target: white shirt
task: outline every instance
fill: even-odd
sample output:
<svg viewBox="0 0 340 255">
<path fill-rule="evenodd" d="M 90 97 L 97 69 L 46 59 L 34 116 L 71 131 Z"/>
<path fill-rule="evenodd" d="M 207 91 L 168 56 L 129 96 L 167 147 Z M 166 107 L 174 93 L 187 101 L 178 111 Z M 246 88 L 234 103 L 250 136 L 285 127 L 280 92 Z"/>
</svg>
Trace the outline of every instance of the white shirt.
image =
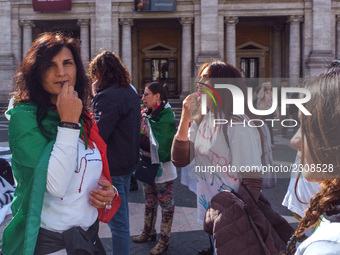
<svg viewBox="0 0 340 255">
<path fill-rule="evenodd" d="M 213 196 L 223 190 L 229 190 L 233 189 L 237 192 L 241 181 L 238 171 L 245 166 L 253 166 L 261 169 L 261 146 L 260 137 L 257 128 L 247 126 L 239 125 L 228 126 L 227 131 L 229 146 L 227 144 L 223 129 L 223 125 L 213 126 L 214 114 L 210 111 L 202 121 L 199 126 L 197 131 L 191 130 L 190 139 L 196 132 L 195 143 L 195 166 L 194 173 L 196 174 L 197 186 L 197 211 L 198 222 L 203 223 L 206 211 Z M 214 166 L 226 167 L 230 165 L 237 171 L 219 172 L 204 172 L 207 168 L 203 167 Z M 192 125 L 189 129 L 194 129 L 198 125 Z"/>
<path fill-rule="evenodd" d="M 299 179 L 298 184 L 296 188 L 296 194 L 295 191 L 295 185 L 297 178 L 298 172 L 291 171 L 291 177 L 287 192 L 281 205 L 288 207 L 287 208 L 291 211 L 297 214 L 301 217 L 304 217 L 306 209 L 309 207 L 309 202 L 312 196 L 320 191 L 320 184 L 316 182 L 309 182 L 301 175 Z M 300 158 L 296 157 L 295 163 L 296 165 L 300 164 Z M 302 203 L 297 199 L 297 195 L 302 202 L 308 203 L 306 204 Z"/>
<path fill-rule="evenodd" d="M 330 222 L 326 219 L 324 217 L 318 228 L 312 235 L 303 242 L 301 244 L 297 249 L 295 255 L 336 255 L 340 254 L 340 222 Z"/>
<path fill-rule="evenodd" d="M 161 163 L 160 167 L 162 168 L 162 175 L 160 176 L 156 176 L 155 181 L 155 183 L 163 183 L 174 180 L 177 178 L 177 173 L 176 168 L 171 161 L 169 161 L 167 162 Z"/>
<path fill-rule="evenodd" d="M 86 230 L 94 223 L 98 215 L 97 209 L 89 204 L 89 191 L 98 188 L 98 183 L 102 170 L 102 162 L 100 153 L 97 147 L 85 149 L 84 142 L 79 137 L 80 130 L 58 127 L 58 131 L 56 141 L 53 148 L 49 162 L 47 177 L 47 184 L 44 199 L 41 217 L 41 227 L 56 232 L 62 232 L 74 226 L 79 226 Z"/>
<path fill-rule="evenodd" d="M 149 121 L 148 118 L 145 127 L 142 122 L 142 127 L 149 138 L 150 142 L 150 150 L 151 162 L 154 163 L 159 163 L 162 170 L 162 172 L 160 176 L 156 176 L 155 181 L 155 183 L 159 183 L 157 184 L 168 182 L 176 179 L 177 177 L 177 173 L 176 168 L 171 161 L 165 162 L 159 162 L 158 154 L 158 150 L 159 146 L 157 141 L 152 132 L 151 126 Z M 171 107 L 169 103 L 167 103 L 164 108 L 168 108 Z M 157 175 L 159 174 L 158 172 Z"/>
</svg>

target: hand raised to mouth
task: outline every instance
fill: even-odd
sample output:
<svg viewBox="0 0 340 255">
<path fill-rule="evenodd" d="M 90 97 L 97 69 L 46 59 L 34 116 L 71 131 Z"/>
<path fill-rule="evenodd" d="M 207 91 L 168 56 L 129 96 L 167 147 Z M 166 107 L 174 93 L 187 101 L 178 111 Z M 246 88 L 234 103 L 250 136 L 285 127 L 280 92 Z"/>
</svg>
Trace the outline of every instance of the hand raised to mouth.
<svg viewBox="0 0 340 255">
<path fill-rule="evenodd" d="M 81 99 L 78 98 L 78 93 L 74 90 L 74 86 L 70 86 L 69 82 L 64 82 L 62 86 L 61 90 L 58 96 L 56 105 L 58 113 L 59 113 L 60 117 L 60 121 L 65 122 L 67 122 L 78 123 L 80 115 L 81 114 L 83 105 Z"/>
</svg>

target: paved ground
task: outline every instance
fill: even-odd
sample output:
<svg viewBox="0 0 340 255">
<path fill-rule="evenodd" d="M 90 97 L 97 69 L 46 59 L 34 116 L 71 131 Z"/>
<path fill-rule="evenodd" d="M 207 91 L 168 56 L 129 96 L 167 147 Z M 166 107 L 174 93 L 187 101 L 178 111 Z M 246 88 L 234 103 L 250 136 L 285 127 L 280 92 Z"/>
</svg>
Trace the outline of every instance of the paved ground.
<svg viewBox="0 0 340 255">
<path fill-rule="evenodd" d="M 169 249 L 163 254 L 168 255 L 186 255 L 197 254 L 199 250 L 205 249 L 209 247 L 209 242 L 208 235 L 202 230 L 202 226 L 196 222 L 196 195 L 185 186 L 180 183 L 180 169 L 178 169 L 178 174 L 179 178 L 175 181 L 175 201 L 176 209 Z M 141 183 L 139 183 L 139 190 L 130 193 L 130 224 L 131 238 L 141 232 L 143 228 L 144 201 L 142 187 Z M 289 179 L 285 178 L 279 178 L 277 186 L 273 189 L 263 191 L 271 203 L 273 208 L 286 218 L 293 227 L 297 227 L 297 221 L 292 215 L 290 211 L 281 205 L 289 183 Z M 297 152 L 291 147 L 289 143 L 292 131 L 289 136 L 284 138 L 275 136 L 276 146 L 273 153 L 275 164 L 288 164 L 294 161 Z M 136 244 L 131 241 L 131 246 L 130 255 L 147 255 L 157 242 L 150 242 L 140 244 Z M 109 230 L 106 226 L 102 226 L 100 230 L 104 231 L 100 233 L 108 254 L 110 254 L 111 248 L 111 243 Z M 156 228 L 159 232 L 160 214 L 160 209 L 159 212 Z"/>
</svg>

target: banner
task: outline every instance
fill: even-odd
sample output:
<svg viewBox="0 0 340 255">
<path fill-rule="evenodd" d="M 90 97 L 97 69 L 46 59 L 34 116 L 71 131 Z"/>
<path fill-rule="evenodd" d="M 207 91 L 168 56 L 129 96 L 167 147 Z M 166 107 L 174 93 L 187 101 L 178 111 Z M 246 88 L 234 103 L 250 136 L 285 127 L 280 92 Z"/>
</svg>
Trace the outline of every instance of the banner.
<svg viewBox="0 0 340 255">
<path fill-rule="evenodd" d="M 172 12 L 176 11 L 177 4 L 177 0 L 135 0 L 135 11 L 144 12 Z"/>
<path fill-rule="evenodd" d="M 47 12 L 66 11 L 70 11 L 71 9 L 71 0 L 32 0 L 33 8 L 34 11 L 43 12 Z"/>
<path fill-rule="evenodd" d="M 135 10 L 138 11 L 150 11 L 150 0 L 135 0 Z"/>
</svg>

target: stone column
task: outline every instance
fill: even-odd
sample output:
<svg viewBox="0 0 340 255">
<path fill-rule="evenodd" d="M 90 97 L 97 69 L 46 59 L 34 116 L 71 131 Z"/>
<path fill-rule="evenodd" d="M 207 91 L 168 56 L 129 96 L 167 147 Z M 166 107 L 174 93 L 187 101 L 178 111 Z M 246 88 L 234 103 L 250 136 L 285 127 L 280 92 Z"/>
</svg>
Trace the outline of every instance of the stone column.
<svg viewBox="0 0 340 255">
<path fill-rule="evenodd" d="M 193 37 L 194 43 L 194 57 L 195 67 L 195 71 L 193 75 L 194 77 L 197 75 L 199 66 L 198 60 L 200 52 L 201 52 L 201 19 L 200 14 L 201 16 L 200 7 L 200 1 L 196 0 L 194 0 L 194 22 L 195 20 L 194 29 L 194 39 Z"/>
<path fill-rule="evenodd" d="M 181 74 L 181 82 L 182 86 L 180 98 L 184 98 L 189 94 L 190 90 L 192 62 L 192 50 L 191 52 L 192 44 L 192 36 L 191 29 L 193 21 L 193 17 L 182 17 L 180 23 L 181 21 L 182 27 L 182 45 L 181 54 L 182 52 L 181 59 L 181 69 L 182 67 Z"/>
<path fill-rule="evenodd" d="M 83 59 L 84 66 L 87 66 L 87 63 L 89 60 L 89 20 L 87 19 L 80 19 L 77 24 L 80 26 L 80 36 L 81 44 L 82 48 L 81 49 L 82 61 Z"/>
<path fill-rule="evenodd" d="M 339 59 L 340 59 L 340 15 L 336 15 L 336 58 Z"/>
<path fill-rule="evenodd" d="M 327 64 L 334 59 L 331 37 L 334 32 L 332 29 L 332 20 L 333 16 L 332 7 L 332 0 L 312 0 L 312 49 L 307 62 L 306 66 L 309 72 L 308 75 L 319 75 L 324 69 Z"/>
<path fill-rule="evenodd" d="M 303 16 L 294 15 L 296 16 L 290 16 L 288 20 L 290 24 L 290 35 L 289 56 L 289 77 L 295 79 L 301 78 L 300 77 L 300 62 L 301 64 L 300 57 L 300 24 L 303 20 Z"/>
<path fill-rule="evenodd" d="M 95 13 L 96 17 L 95 24 L 95 48 L 97 52 L 100 48 L 103 48 L 107 50 L 112 50 L 112 38 L 111 38 L 113 30 L 112 27 L 112 0 L 101 0 L 99 1 L 95 1 Z"/>
<path fill-rule="evenodd" d="M 219 55 L 222 56 L 222 60 L 224 58 L 225 52 L 224 54 L 225 50 L 224 48 L 225 46 L 225 37 L 224 33 L 225 19 L 223 14 L 222 16 L 219 12 L 218 21 L 218 45 Z M 196 23 L 195 24 L 196 26 Z"/>
<path fill-rule="evenodd" d="M 132 30 L 132 75 L 133 73 L 132 79 L 132 83 L 139 93 L 140 91 L 141 93 L 141 89 L 139 85 L 139 73 L 140 75 L 139 68 L 139 57 L 138 38 L 138 29 L 135 27 L 133 27 Z"/>
<path fill-rule="evenodd" d="M 133 24 L 133 19 L 129 18 L 123 18 L 121 19 L 120 20 L 120 24 L 122 27 L 122 52 L 121 57 L 122 55 L 122 61 L 125 66 L 126 66 L 130 73 L 131 75 L 132 67 L 132 53 L 131 34 L 131 28 Z"/>
<path fill-rule="evenodd" d="M 89 16 L 90 24 L 91 24 L 89 28 L 90 37 L 89 42 L 90 40 L 90 53 L 89 57 L 90 59 L 94 58 L 94 57 L 98 50 L 96 46 L 96 10 L 95 3 L 90 3 L 89 6 L 90 15 Z"/>
<path fill-rule="evenodd" d="M 225 56 L 226 61 L 236 67 L 236 25 L 238 22 L 238 18 L 236 17 L 230 16 L 225 18 L 226 28 L 226 58 Z"/>
<path fill-rule="evenodd" d="M 120 50 L 120 41 L 119 22 L 119 4 L 117 1 L 116 3 L 112 3 L 112 50 L 116 55 L 121 56 Z"/>
<path fill-rule="evenodd" d="M 23 57 L 24 57 L 31 46 L 32 42 L 32 27 L 34 27 L 34 25 L 33 21 L 29 20 L 23 20 L 19 22 L 21 23 L 20 24 L 23 28 Z"/>
<path fill-rule="evenodd" d="M 312 45 L 313 39 L 312 41 L 313 33 L 312 29 L 313 25 L 312 18 L 313 16 L 312 9 L 305 9 L 304 16 L 303 33 L 303 47 L 303 61 L 302 66 L 304 67 L 303 72 L 303 76 L 304 78 L 308 74 L 307 61 L 312 50 Z"/>
<path fill-rule="evenodd" d="M 14 61 L 12 52 L 12 47 L 13 43 L 12 39 L 11 20 L 12 18 L 16 15 L 11 13 L 11 4 L 9 1 L 3 2 L 0 1 L 0 15 L 1 19 L 0 28 L 1 33 L 0 48 L 0 65 L 14 65 Z M 15 17 L 14 17 L 14 19 L 18 17 Z"/>
<path fill-rule="evenodd" d="M 272 77 L 274 78 L 278 78 L 282 77 L 281 69 L 282 57 L 282 48 L 281 41 L 282 35 L 283 25 L 279 24 L 275 24 L 272 29 L 273 33 L 273 40 L 272 55 L 273 59 L 272 64 Z"/>
<path fill-rule="evenodd" d="M 218 5 L 218 0 L 211 0 L 207 1 L 201 1 L 201 50 L 204 52 L 210 52 L 218 49 L 218 33 L 217 29 Z"/>
<path fill-rule="evenodd" d="M 199 55 L 197 59 L 197 65 L 201 65 L 202 63 L 207 62 L 212 60 L 221 59 L 221 56 L 219 51 L 218 38 L 220 31 L 218 31 L 218 0 L 200 0 L 200 14 L 201 12 L 200 19 L 201 19 L 200 26 L 200 51 Z"/>
<path fill-rule="evenodd" d="M 331 7 L 331 0 L 313 0 L 313 50 L 329 50 L 331 47 L 331 18 L 332 14 Z"/>
<path fill-rule="evenodd" d="M 19 19 L 17 14 L 18 12 L 18 8 L 16 4 L 11 1 L 0 1 L 0 15 L 1 19 L 0 28 L 1 33 L 0 48 L 0 101 L 7 105 L 9 97 L 10 97 L 9 93 L 11 92 L 12 86 L 8 86 L 12 83 L 13 76 L 15 71 L 15 58 L 13 52 L 18 53 L 18 45 L 20 45 L 19 40 L 19 27 L 17 21 Z M 18 62 L 20 59 L 19 54 L 16 55 Z"/>
</svg>

